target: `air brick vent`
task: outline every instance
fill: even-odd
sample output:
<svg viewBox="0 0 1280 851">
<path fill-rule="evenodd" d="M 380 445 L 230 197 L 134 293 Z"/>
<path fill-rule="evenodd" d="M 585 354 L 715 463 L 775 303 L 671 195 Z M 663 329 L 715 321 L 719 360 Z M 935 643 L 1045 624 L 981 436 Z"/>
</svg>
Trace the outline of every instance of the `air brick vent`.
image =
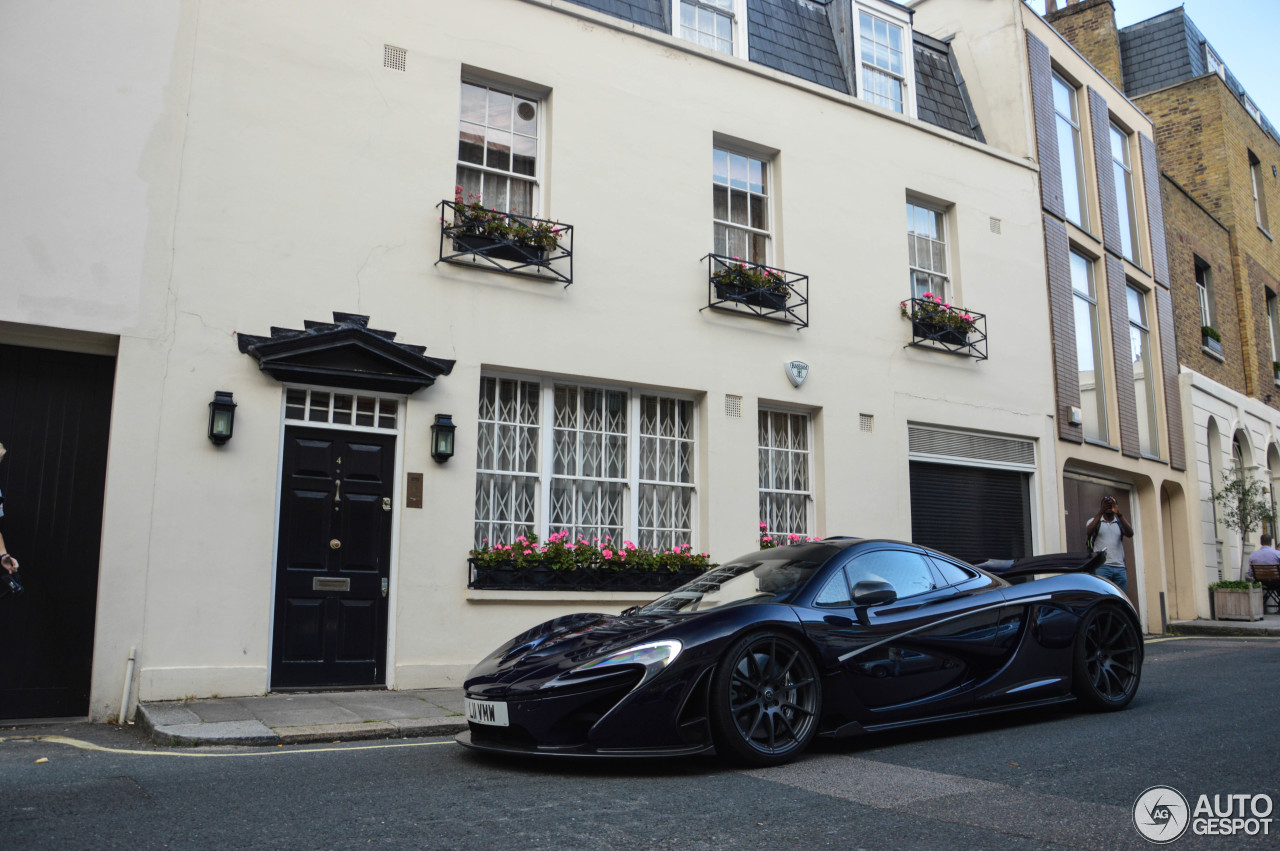
<svg viewBox="0 0 1280 851">
<path fill-rule="evenodd" d="M 407 53 L 405 49 L 384 43 L 384 67 L 395 70 L 406 71 L 406 57 Z"/>
<path fill-rule="evenodd" d="M 742 418 L 742 396 L 726 394 L 725 399 L 725 416 L 732 418 Z"/>
</svg>

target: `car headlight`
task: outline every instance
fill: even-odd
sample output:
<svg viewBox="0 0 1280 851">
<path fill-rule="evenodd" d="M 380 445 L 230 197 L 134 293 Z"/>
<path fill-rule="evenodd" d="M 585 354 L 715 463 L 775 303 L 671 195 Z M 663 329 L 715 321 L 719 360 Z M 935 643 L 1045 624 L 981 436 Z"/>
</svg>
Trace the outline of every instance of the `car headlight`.
<svg viewBox="0 0 1280 851">
<path fill-rule="evenodd" d="M 677 640 L 664 640 L 631 647 L 584 663 L 544 684 L 543 688 L 579 683 L 601 676 L 606 676 L 617 672 L 618 668 L 625 666 L 639 666 L 644 672 L 636 687 L 650 681 L 676 659 L 682 650 L 682 643 Z"/>
</svg>

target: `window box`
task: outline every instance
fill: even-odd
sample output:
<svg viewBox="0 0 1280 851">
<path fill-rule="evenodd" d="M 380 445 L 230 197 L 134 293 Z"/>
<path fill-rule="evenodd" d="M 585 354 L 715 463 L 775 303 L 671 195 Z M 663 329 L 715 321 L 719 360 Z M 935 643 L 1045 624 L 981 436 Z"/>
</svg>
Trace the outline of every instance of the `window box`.
<svg viewBox="0 0 1280 851">
<path fill-rule="evenodd" d="M 808 277 L 791 272 L 718 254 L 709 254 L 704 259 L 708 260 L 709 307 L 719 310 L 747 313 L 758 317 L 808 327 Z"/>
<path fill-rule="evenodd" d="M 704 572 L 704 568 L 684 567 L 675 570 L 626 568 L 618 569 L 603 565 L 556 570 L 542 564 L 518 565 L 512 560 L 482 567 L 474 557 L 468 560 L 469 570 L 468 588 L 482 590 L 571 590 L 576 591 L 663 592 L 675 589 L 695 579 Z"/>
<path fill-rule="evenodd" d="M 1207 325 L 1202 327 L 1202 347 L 1214 355 L 1219 359 L 1223 359 L 1224 355 L 1220 334 L 1213 328 Z"/>
<path fill-rule="evenodd" d="M 572 283 L 573 227 L 558 222 L 480 208 L 478 204 L 464 202 L 459 198 L 443 201 L 438 205 L 442 211 L 439 261 L 463 265 L 480 266 L 494 271 L 561 282 L 567 286 Z"/>
<path fill-rule="evenodd" d="M 982 360 L 987 359 L 986 315 L 942 303 L 936 296 L 909 299 L 900 303 L 901 314 L 912 321 L 912 339 L 907 345 L 941 350 L 950 353 Z"/>
</svg>

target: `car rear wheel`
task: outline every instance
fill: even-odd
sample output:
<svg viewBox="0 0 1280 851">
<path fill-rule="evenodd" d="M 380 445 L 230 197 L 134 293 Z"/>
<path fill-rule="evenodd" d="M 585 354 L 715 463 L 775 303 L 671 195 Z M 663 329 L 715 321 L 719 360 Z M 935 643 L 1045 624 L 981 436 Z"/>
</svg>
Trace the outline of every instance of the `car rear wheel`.
<svg viewBox="0 0 1280 851">
<path fill-rule="evenodd" d="M 805 750 L 815 734 L 821 706 L 821 686 L 812 656 L 798 640 L 780 632 L 769 631 L 751 634 L 739 640 L 728 650 L 713 676 L 711 696 L 712 733 L 719 753 L 741 762 L 760 766 L 781 764 L 794 758 Z"/>
<path fill-rule="evenodd" d="M 1117 606 L 1104 604 L 1094 608 L 1085 616 L 1076 639 L 1073 690 L 1080 701 L 1089 708 L 1098 711 L 1111 711 L 1121 709 L 1128 705 L 1136 693 L 1140 681 L 1143 656 L 1141 637 L 1129 617 Z"/>
</svg>

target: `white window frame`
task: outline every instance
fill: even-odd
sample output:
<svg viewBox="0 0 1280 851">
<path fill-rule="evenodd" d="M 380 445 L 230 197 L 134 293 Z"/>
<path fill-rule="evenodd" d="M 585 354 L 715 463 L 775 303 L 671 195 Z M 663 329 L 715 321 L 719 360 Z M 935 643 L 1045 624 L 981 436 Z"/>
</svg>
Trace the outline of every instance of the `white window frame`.
<svg viewBox="0 0 1280 851">
<path fill-rule="evenodd" d="M 401 402 L 406 398 L 401 395 L 352 390 L 314 385 L 287 384 L 284 388 L 281 413 L 282 425 L 320 428 L 341 431 L 371 432 L 389 434 L 400 434 L 405 409 Z M 362 425 L 357 423 L 359 399 L 371 399 L 376 403 L 373 415 L 374 421 L 372 425 Z M 352 398 L 352 408 L 347 411 L 349 422 L 334 421 L 341 418 L 343 409 L 337 408 L 337 400 L 339 396 Z M 297 407 L 292 401 L 299 393 L 303 394 L 303 414 L 301 418 L 291 416 L 291 410 Z M 383 424 L 387 417 L 386 402 L 391 404 L 391 425 Z M 321 414 L 318 419 L 313 414 Z"/>
<path fill-rule="evenodd" d="M 1252 194 L 1255 213 L 1255 220 L 1258 228 L 1267 231 L 1269 226 L 1265 198 L 1263 191 L 1263 181 L 1261 169 L 1261 162 L 1251 149 L 1247 153 L 1249 162 Z"/>
<path fill-rule="evenodd" d="M 766 523 L 765 531 L 782 545 L 787 542 L 785 536 L 789 534 L 812 535 L 814 516 L 814 439 L 813 416 L 810 411 L 782 406 L 761 404 L 757 413 L 757 472 L 762 463 L 772 463 L 772 458 L 763 454 L 780 451 L 793 455 L 802 453 L 805 457 L 805 468 L 806 490 L 766 487 L 757 476 L 759 501 L 763 510 L 765 501 L 775 496 L 784 497 L 802 496 L 804 500 L 804 512 L 803 529 L 799 531 L 772 528 L 770 522 L 774 511 L 761 511 L 760 522 Z M 792 417 L 803 417 L 805 448 L 800 450 L 770 444 L 766 446 L 760 442 L 760 417 L 782 415 L 788 417 L 788 429 L 793 426 Z"/>
<path fill-rule="evenodd" d="M 1147 405 L 1146 428 L 1148 432 L 1146 445 L 1142 445 L 1142 416 L 1139 410 L 1139 424 L 1140 452 L 1149 457 L 1159 457 L 1160 439 L 1160 414 L 1156 357 L 1152 349 L 1152 337 L 1150 330 L 1148 292 L 1130 282 L 1126 287 L 1126 313 L 1128 321 L 1135 371 L 1134 383 L 1135 397 Z M 1140 393 L 1137 385 L 1136 368 L 1139 357 L 1133 355 L 1132 341 L 1136 337 L 1142 345 L 1141 356 L 1145 393 Z M 1133 316 L 1131 295 L 1137 295 L 1140 316 Z"/>
<path fill-rule="evenodd" d="M 552 478 L 566 478 L 554 474 L 555 394 L 556 386 L 627 393 L 627 465 L 624 490 L 626 501 L 622 538 L 642 546 L 646 543 L 640 528 L 640 494 L 649 485 L 687 488 L 690 492 L 690 510 L 687 540 L 677 542 L 695 545 L 699 538 L 698 518 L 699 510 L 698 422 L 700 409 L 698 399 L 692 394 L 658 390 L 647 387 L 493 370 L 485 370 L 480 378 L 533 383 L 538 385 L 537 455 L 534 473 L 514 473 L 477 467 L 477 484 L 481 474 L 519 475 L 536 478 L 536 495 L 531 526 L 541 540 L 546 541 L 550 528 Z M 687 403 L 689 408 L 690 484 L 684 484 L 641 479 L 642 396 Z M 473 514 L 473 539 L 476 535 L 475 528 L 482 520 Z M 486 525 L 492 527 L 494 521 L 488 518 Z M 685 440 L 679 437 L 659 439 Z M 623 540 L 611 541 L 620 546 Z M 499 542 L 490 538 L 490 545 Z"/>
<path fill-rule="evenodd" d="M 533 189 L 528 216 L 544 219 L 546 211 L 543 206 L 545 165 L 547 152 L 547 127 L 546 114 L 549 91 L 543 88 L 488 76 L 478 72 L 465 72 L 461 77 L 459 84 L 458 136 L 460 137 L 462 120 L 461 105 L 463 86 L 470 85 L 496 91 L 536 103 L 536 130 L 534 176 L 519 174 L 510 169 L 505 171 L 482 164 L 465 163 L 460 159 L 457 147 L 460 138 L 455 138 L 455 183 L 460 185 L 457 174 L 458 169 L 465 168 L 480 172 L 485 175 L 493 175 L 532 183 Z M 501 212 L 510 212 L 510 193 L 508 188 L 507 202 Z M 495 206 L 485 199 L 481 202 L 487 207 Z M 468 200 L 464 189 L 464 201 Z"/>
<path fill-rule="evenodd" d="M 1057 98 L 1053 97 L 1055 116 L 1055 135 L 1061 139 L 1057 124 L 1061 122 L 1069 126 L 1072 143 L 1071 157 L 1076 178 L 1074 187 L 1068 187 L 1066 171 L 1061 166 L 1065 159 L 1059 143 L 1059 165 L 1062 178 L 1062 186 L 1065 197 L 1070 188 L 1074 190 L 1074 199 L 1078 205 L 1080 214 L 1078 221 L 1067 215 L 1068 220 L 1085 230 L 1089 230 L 1089 201 L 1086 183 L 1085 165 L 1080 116 L 1080 89 L 1054 70 L 1051 87 L 1059 85 L 1069 92 L 1072 115 L 1064 115 L 1057 107 Z"/>
<path fill-rule="evenodd" d="M 1104 344 L 1100 319 L 1101 313 L 1097 288 L 1096 260 L 1072 247 L 1068 257 L 1079 257 L 1085 264 L 1088 292 L 1076 288 L 1075 275 L 1070 258 L 1068 272 L 1072 280 L 1073 305 L 1073 320 L 1077 345 L 1076 369 L 1078 375 L 1080 370 L 1079 349 L 1082 328 L 1076 320 L 1078 304 L 1083 304 L 1090 320 L 1089 340 L 1094 366 L 1094 397 L 1098 407 L 1097 418 L 1098 435 L 1092 436 L 1087 433 L 1088 423 L 1081 423 L 1085 439 L 1108 444 L 1110 431 L 1108 396 L 1108 385 L 1104 360 Z"/>
<path fill-rule="evenodd" d="M 770 265 L 774 263 L 775 251 L 774 228 L 775 216 L 774 201 L 774 157 L 766 153 L 739 145 L 728 144 L 716 139 L 713 143 L 713 193 L 712 216 L 712 245 L 714 253 L 719 253 L 715 238 L 716 225 L 723 225 L 728 228 L 743 231 L 750 235 L 764 236 L 765 244 L 764 258 L 752 260 L 747 256 L 741 256 L 742 260 Z M 717 183 L 715 177 L 715 157 L 717 152 L 723 152 L 730 158 L 735 156 L 747 158 L 749 169 L 751 159 L 760 162 L 764 172 L 762 184 L 765 216 L 768 227 L 761 229 L 732 222 L 732 196 L 734 189 L 730 172 L 730 182 L 726 185 L 728 219 L 718 219 L 715 214 L 714 194 Z M 750 197 L 755 194 L 751 191 L 748 177 L 748 215 L 750 208 Z M 726 244 L 725 256 L 733 256 Z"/>
<path fill-rule="evenodd" d="M 1215 327 L 1215 307 L 1213 293 L 1213 283 L 1211 266 L 1199 257 L 1193 255 L 1194 273 L 1201 314 L 1202 326 Z"/>
<path fill-rule="evenodd" d="M 684 41 L 710 50 L 721 55 L 748 58 L 747 15 L 746 0 L 730 0 L 730 10 L 711 0 L 672 0 L 670 8 L 672 35 Z M 693 7 L 705 7 L 718 14 L 726 15 L 731 18 L 731 52 L 727 53 L 716 48 L 710 48 L 699 44 L 696 40 L 685 37 L 681 31 L 681 5 L 686 2 Z"/>
<path fill-rule="evenodd" d="M 909 289 L 911 298 L 916 298 L 914 275 L 918 273 L 942 279 L 942 292 L 935 288 L 930 290 L 934 295 L 939 296 L 944 303 L 951 303 L 954 297 L 953 268 L 950 253 L 950 211 L 948 207 L 927 202 L 909 195 L 906 200 L 910 217 L 907 234 L 908 245 Z M 922 238 L 934 242 L 941 242 L 944 252 L 945 272 L 940 273 L 912 263 L 910 258 L 911 242 L 912 238 Z M 936 214 L 940 220 L 940 239 L 934 240 L 930 237 L 919 235 L 914 230 L 914 208 L 919 208 Z M 917 262 L 920 254 L 917 248 Z"/>
<path fill-rule="evenodd" d="M 1265 306 L 1267 315 L 1269 336 L 1273 364 L 1280 360 L 1280 342 L 1277 338 L 1277 333 L 1280 329 L 1280 301 L 1275 294 L 1267 290 L 1265 294 Z"/>
<path fill-rule="evenodd" d="M 917 115 L 915 90 L 914 55 L 912 32 L 912 15 L 909 9 L 872 0 L 851 0 L 851 18 L 856 90 L 859 98 L 870 103 L 863 81 L 864 52 L 862 46 L 861 18 L 860 13 L 865 12 L 903 30 L 903 72 L 901 80 L 903 88 L 903 115 L 914 119 Z M 891 76 L 897 76 L 874 65 L 870 66 Z"/>
<path fill-rule="evenodd" d="M 1140 267 L 1143 255 L 1141 241 L 1142 222 L 1137 202 L 1138 194 L 1137 180 L 1133 168 L 1132 134 L 1114 121 L 1110 121 L 1108 136 L 1109 147 L 1114 175 L 1117 179 L 1115 189 L 1118 212 L 1126 215 L 1121 220 L 1122 252 L 1127 260 Z M 1117 132 L 1121 137 L 1123 158 L 1117 160 L 1115 150 L 1115 136 Z M 1131 252 L 1123 252 L 1123 241 L 1126 235 L 1130 244 Z M 1127 222 L 1128 232 L 1124 233 Z"/>
</svg>

